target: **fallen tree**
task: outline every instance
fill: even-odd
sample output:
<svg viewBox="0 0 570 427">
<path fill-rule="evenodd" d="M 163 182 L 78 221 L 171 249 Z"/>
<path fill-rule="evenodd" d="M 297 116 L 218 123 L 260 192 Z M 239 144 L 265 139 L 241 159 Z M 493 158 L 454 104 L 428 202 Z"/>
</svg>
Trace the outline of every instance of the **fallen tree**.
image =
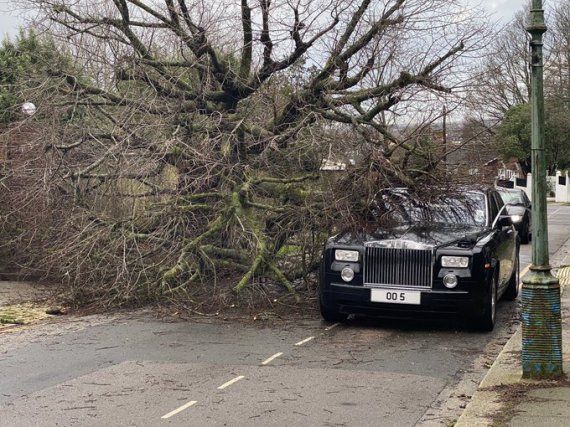
<svg viewBox="0 0 570 427">
<path fill-rule="evenodd" d="M 326 0 L 296 1 L 247 0 L 210 3 L 182 0 L 144 2 L 137 0 L 89 1 L 27 0 L 52 36 L 76 57 L 82 73 L 59 67 L 50 68 L 50 78 L 58 83 L 35 117 L 46 155 L 46 202 L 68 213 L 58 220 L 58 231 L 41 257 L 43 266 L 68 284 L 77 295 L 96 295 L 116 304 L 160 294 L 187 291 L 197 282 L 214 282 L 219 275 L 229 277 L 237 293 L 258 277 L 268 277 L 294 294 L 292 280 L 315 267 L 323 238 L 340 217 L 352 222 L 376 188 L 393 185 L 413 187 L 438 179 L 438 168 L 446 151 L 435 144 L 430 125 L 441 118 L 442 102 L 455 108 L 461 104 L 461 90 L 454 94 L 451 89 L 464 87 L 467 76 L 462 58 L 478 50 L 486 36 L 483 25 L 464 10 L 459 2 L 438 0 Z M 355 158 L 356 166 L 342 177 L 322 186 L 320 168 L 322 160 Z"/>
</svg>

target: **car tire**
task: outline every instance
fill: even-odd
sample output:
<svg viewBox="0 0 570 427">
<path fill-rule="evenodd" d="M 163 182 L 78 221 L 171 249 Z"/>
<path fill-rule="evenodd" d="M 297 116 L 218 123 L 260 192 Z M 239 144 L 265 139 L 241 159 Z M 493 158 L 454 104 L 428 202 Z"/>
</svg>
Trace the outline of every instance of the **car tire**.
<svg viewBox="0 0 570 427">
<path fill-rule="evenodd" d="M 526 244 L 528 244 L 530 241 L 530 227 L 528 221 L 527 221 L 523 223 L 523 227 L 521 233 L 521 243 Z"/>
<path fill-rule="evenodd" d="M 493 330 L 495 325 L 496 319 L 497 291 L 497 278 L 496 274 L 493 274 L 491 280 L 490 287 L 490 291 L 485 299 L 483 308 L 481 313 L 473 319 L 473 323 L 472 325 L 475 329 L 486 332 L 489 332 Z"/>
<path fill-rule="evenodd" d="M 319 299 L 320 312 L 322 317 L 326 322 L 335 323 L 343 323 L 347 321 L 348 315 L 338 312 L 338 310 L 332 309 L 324 305 L 321 299 Z"/>
<path fill-rule="evenodd" d="M 517 254 L 515 269 L 512 274 L 510 278 L 508 283 L 507 288 L 503 296 L 504 300 L 512 301 L 516 299 L 519 293 L 520 285 L 520 262 L 519 257 Z"/>
</svg>

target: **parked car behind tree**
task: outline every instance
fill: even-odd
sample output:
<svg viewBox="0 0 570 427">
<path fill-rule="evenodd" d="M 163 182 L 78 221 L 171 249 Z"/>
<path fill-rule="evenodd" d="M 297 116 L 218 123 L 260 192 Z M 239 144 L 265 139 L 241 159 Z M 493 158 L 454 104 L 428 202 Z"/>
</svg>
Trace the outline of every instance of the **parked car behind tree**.
<svg viewBox="0 0 570 427">
<path fill-rule="evenodd" d="M 520 237 L 521 243 L 528 244 L 531 238 L 531 226 L 532 220 L 531 201 L 523 190 L 519 189 L 514 189 L 498 188 L 498 191 L 506 207 L 508 213 L 511 217 L 514 225 L 518 232 Z"/>
</svg>

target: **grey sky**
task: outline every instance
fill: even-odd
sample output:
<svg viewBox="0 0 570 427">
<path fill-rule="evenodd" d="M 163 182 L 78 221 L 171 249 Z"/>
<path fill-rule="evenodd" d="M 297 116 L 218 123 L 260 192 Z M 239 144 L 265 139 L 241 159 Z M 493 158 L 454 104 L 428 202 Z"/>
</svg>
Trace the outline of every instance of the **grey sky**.
<svg viewBox="0 0 570 427">
<path fill-rule="evenodd" d="M 11 12 L 14 7 L 11 1 L 7 0 L 0 0 L 0 37 L 3 38 L 7 35 L 11 35 L 12 36 L 16 34 L 19 26 L 24 23 L 17 17 L 17 13 Z"/>
<path fill-rule="evenodd" d="M 504 21 L 508 21 L 516 11 L 522 8 L 529 0 L 495 0 L 491 1 L 469 0 L 462 0 L 467 4 L 483 4 L 491 9 L 495 13 L 497 17 Z M 23 21 L 18 16 L 18 12 L 10 12 L 10 10 L 14 8 L 13 1 L 7 0 L 0 0 L 0 39 L 8 35 L 13 36 L 17 33 L 19 25 L 23 25 Z"/>
<path fill-rule="evenodd" d="M 489 6 L 497 16 L 505 20 L 509 20 L 514 14 L 516 12 L 525 6 L 530 2 L 527 0 L 496 0 L 490 1 L 488 3 Z M 469 3 L 469 0 L 463 0 L 467 3 Z"/>
</svg>

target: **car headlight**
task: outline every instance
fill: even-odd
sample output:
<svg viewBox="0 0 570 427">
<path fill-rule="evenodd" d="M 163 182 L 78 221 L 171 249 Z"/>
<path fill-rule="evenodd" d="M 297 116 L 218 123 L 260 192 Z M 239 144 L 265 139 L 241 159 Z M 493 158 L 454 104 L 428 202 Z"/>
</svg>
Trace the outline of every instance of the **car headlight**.
<svg viewBox="0 0 570 427">
<path fill-rule="evenodd" d="M 513 223 L 518 223 L 522 221 L 523 217 L 524 216 L 518 215 L 511 215 L 511 219 Z"/>
<path fill-rule="evenodd" d="M 441 259 L 441 267 L 462 268 L 467 268 L 469 264 L 469 257 L 451 256 L 442 256 Z"/>
<path fill-rule="evenodd" d="M 359 253 L 358 251 L 346 250 L 335 250 L 335 260 L 337 261 L 354 262 L 358 262 L 359 257 Z"/>
<path fill-rule="evenodd" d="M 355 275 L 354 271 L 350 268 L 346 267 L 341 271 L 341 277 L 345 282 L 349 282 L 353 280 Z"/>
<path fill-rule="evenodd" d="M 455 288 L 457 286 L 458 282 L 458 277 L 453 274 L 447 274 L 443 279 L 443 283 L 446 288 L 451 289 Z"/>
</svg>

